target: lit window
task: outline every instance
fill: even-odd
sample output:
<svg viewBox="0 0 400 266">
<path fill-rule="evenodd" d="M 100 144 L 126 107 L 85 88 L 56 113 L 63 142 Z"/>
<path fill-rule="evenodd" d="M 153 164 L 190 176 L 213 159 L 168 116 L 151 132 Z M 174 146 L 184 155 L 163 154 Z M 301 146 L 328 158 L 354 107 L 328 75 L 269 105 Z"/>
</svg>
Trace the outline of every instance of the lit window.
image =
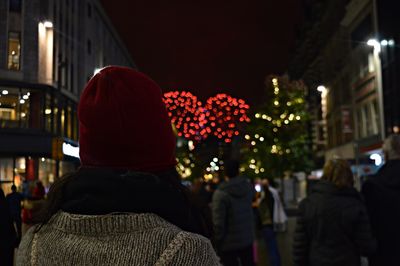
<svg viewBox="0 0 400 266">
<path fill-rule="evenodd" d="M 8 39 L 8 69 L 13 70 L 20 70 L 20 49 L 21 51 L 20 42 L 20 34 L 15 32 L 9 32 Z"/>
</svg>

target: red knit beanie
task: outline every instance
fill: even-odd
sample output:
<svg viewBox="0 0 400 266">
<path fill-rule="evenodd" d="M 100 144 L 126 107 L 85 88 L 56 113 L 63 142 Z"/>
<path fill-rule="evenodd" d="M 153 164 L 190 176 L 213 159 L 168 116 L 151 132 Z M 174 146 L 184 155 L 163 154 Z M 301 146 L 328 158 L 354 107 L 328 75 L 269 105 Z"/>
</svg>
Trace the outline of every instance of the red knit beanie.
<svg viewBox="0 0 400 266">
<path fill-rule="evenodd" d="M 175 152 L 175 138 L 162 96 L 161 88 L 153 81 L 145 75 L 130 68 L 114 66 L 105 67 L 89 81 L 82 94 L 78 108 L 78 116 L 80 124 L 80 137 L 79 141 L 80 149 L 80 157 L 82 166 L 97 167 L 107 167 L 117 169 L 123 169 L 148 172 L 158 172 L 172 168 L 176 165 Z"/>
</svg>

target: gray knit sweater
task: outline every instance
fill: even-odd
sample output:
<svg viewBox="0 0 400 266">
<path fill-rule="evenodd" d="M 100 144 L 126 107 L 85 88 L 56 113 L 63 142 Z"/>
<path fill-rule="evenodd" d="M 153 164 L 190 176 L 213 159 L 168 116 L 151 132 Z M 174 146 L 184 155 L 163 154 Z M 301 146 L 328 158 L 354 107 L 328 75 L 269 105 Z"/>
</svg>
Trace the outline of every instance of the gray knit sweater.
<svg viewBox="0 0 400 266">
<path fill-rule="evenodd" d="M 76 215 L 63 212 L 59 212 L 35 234 L 34 231 L 35 227 L 30 229 L 23 238 L 17 253 L 17 265 L 38 265 L 43 266 L 52 265 L 188 265 L 192 266 L 201 265 L 220 265 L 219 261 L 209 240 L 199 235 L 185 232 L 154 214 L 115 214 L 94 216 L 84 215 Z"/>
</svg>

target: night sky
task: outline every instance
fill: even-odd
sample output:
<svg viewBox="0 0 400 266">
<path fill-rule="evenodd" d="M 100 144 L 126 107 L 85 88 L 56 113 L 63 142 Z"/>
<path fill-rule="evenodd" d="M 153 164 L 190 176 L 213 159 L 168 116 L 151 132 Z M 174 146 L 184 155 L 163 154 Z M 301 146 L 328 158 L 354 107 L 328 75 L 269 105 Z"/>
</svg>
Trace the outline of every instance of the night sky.
<svg viewBox="0 0 400 266">
<path fill-rule="evenodd" d="M 201 1 L 155 0 L 142 1 L 110 0 L 102 0 L 103 4 L 115 27 L 120 34 L 131 54 L 133 59 L 141 71 L 146 73 L 161 85 L 164 91 L 185 89 L 191 91 L 203 100 L 220 92 L 225 92 L 237 97 L 241 97 L 252 104 L 259 103 L 262 99 L 264 80 L 267 74 L 284 73 L 294 48 L 295 28 L 301 19 L 300 0 L 205 0 Z"/>
</svg>

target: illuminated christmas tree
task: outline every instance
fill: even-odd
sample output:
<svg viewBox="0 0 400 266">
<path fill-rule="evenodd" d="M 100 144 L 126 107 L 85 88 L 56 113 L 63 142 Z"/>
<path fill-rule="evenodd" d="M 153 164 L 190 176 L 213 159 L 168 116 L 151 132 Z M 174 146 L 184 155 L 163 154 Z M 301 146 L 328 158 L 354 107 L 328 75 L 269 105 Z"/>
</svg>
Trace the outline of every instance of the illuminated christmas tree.
<svg viewBox="0 0 400 266">
<path fill-rule="evenodd" d="M 252 120 L 247 129 L 247 133 L 245 136 L 245 141 L 248 152 L 244 154 L 246 160 L 241 170 L 246 172 L 247 175 L 254 177 L 265 177 L 272 178 L 283 177 L 285 171 L 309 171 L 312 165 L 309 147 L 307 141 L 307 120 L 308 122 L 307 108 L 305 100 L 306 86 L 300 81 L 291 81 L 286 77 L 269 76 L 266 80 L 267 101 L 259 108 L 254 112 Z"/>
</svg>

